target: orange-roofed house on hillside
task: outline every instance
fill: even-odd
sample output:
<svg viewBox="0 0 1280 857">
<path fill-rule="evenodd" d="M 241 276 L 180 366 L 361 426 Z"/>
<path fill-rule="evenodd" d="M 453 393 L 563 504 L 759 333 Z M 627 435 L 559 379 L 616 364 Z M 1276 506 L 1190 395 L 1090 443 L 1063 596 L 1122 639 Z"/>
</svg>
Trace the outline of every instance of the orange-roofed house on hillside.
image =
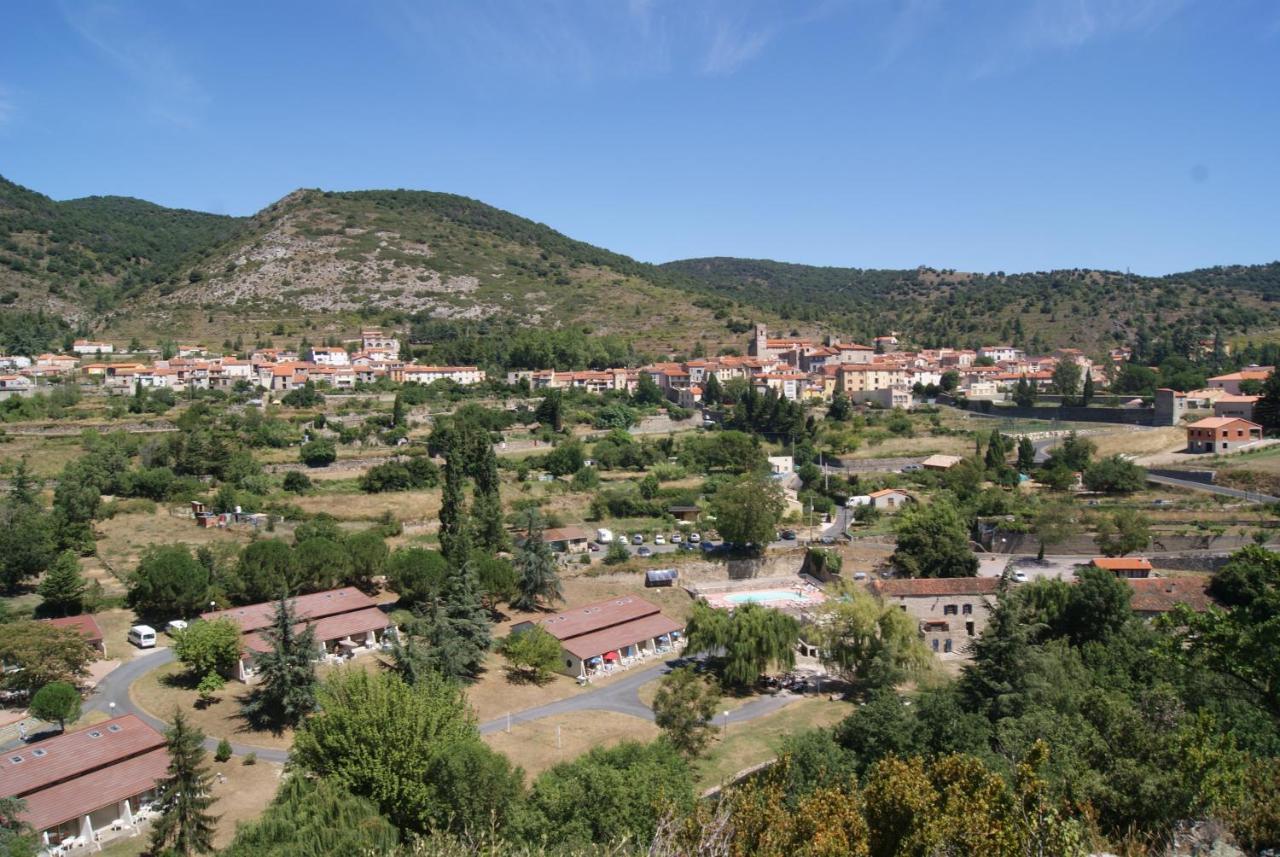
<svg viewBox="0 0 1280 857">
<path fill-rule="evenodd" d="M 1263 382 L 1275 369 L 1271 366 L 1255 366 L 1246 367 L 1235 372 L 1209 378 L 1207 384 L 1210 389 L 1221 389 L 1232 395 L 1242 395 L 1241 384 L 1247 381 Z"/>
<path fill-rule="evenodd" d="M 1093 567 L 1108 571 L 1118 578 L 1133 579 L 1144 579 L 1149 577 L 1153 569 L 1150 560 L 1142 557 L 1096 557 L 1089 564 Z"/>
<path fill-rule="evenodd" d="M 1244 419 L 1228 417 L 1212 417 L 1203 419 L 1187 425 L 1187 451 L 1191 453 L 1219 453 L 1241 448 L 1261 439 L 1263 430 L 1260 425 Z"/>
<path fill-rule="evenodd" d="M 1176 605 L 1183 604 L 1198 612 L 1204 612 L 1215 603 L 1207 590 L 1212 578 L 1203 575 L 1172 578 L 1156 578 L 1133 580 L 1128 583 L 1133 591 L 1131 598 L 1131 608 L 1140 618 L 1151 619 L 1172 611 Z"/>
</svg>

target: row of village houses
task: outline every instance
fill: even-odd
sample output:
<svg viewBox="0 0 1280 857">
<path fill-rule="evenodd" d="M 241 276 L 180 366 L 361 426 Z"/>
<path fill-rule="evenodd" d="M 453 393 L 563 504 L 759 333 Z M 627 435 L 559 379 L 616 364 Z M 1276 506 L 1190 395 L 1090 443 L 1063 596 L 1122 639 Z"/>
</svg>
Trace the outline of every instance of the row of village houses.
<svg viewBox="0 0 1280 857">
<path fill-rule="evenodd" d="M 941 385 L 944 374 L 954 371 L 959 379 L 958 390 L 971 399 L 1003 400 L 1022 378 L 1043 393 L 1052 390 L 1054 369 L 1063 360 L 1075 361 L 1100 389 L 1108 383 L 1108 364 L 1096 364 L 1077 349 L 1058 349 L 1045 356 L 1029 356 L 1019 349 L 1001 345 L 970 349 L 901 350 L 895 336 L 878 337 L 874 346 L 797 338 L 770 338 L 764 325 L 757 325 L 746 356 L 731 355 L 652 364 L 644 367 L 578 371 L 537 370 L 508 372 L 507 383 L 527 382 L 533 389 L 583 389 L 591 392 L 634 391 L 643 375 L 648 375 L 671 400 L 687 408 L 699 405 L 706 382 L 714 375 L 720 384 L 744 379 L 761 392 L 771 390 L 785 399 L 829 401 L 838 392 L 855 402 L 910 408 L 916 386 Z M 100 380 L 109 388 L 229 388 L 243 381 L 269 391 L 286 392 L 311 382 L 343 390 L 381 379 L 428 384 L 445 379 L 464 386 L 485 382 L 486 371 L 474 366 L 426 366 L 400 360 L 400 341 L 376 329 L 364 330 L 351 349 L 317 345 L 304 355 L 284 349 L 257 349 L 246 359 L 204 356 L 201 346 L 180 346 L 175 357 L 147 362 L 86 362 L 74 356 L 47 354 L 33 358 L 0 358 L 0 366 L 18 370 L 0 377 L 0 391 L 28 390 L 39 377 L 80 373 Z M 1273 367 L 1253 367 L 1209 379 L 1207 388 L 1177 395 L 1180 406 L 1214 411 L 1214 416 L 1252 420 L 1256 396 L 1243 394 L 1243 382 L 1264 380 Z M 80 354 L 110 354 L 110 344 L 76 341 Z M 1127 350 L 1119 347 L 1107 357 L 1113 364 L 1127 359 Z"/>
</svg>

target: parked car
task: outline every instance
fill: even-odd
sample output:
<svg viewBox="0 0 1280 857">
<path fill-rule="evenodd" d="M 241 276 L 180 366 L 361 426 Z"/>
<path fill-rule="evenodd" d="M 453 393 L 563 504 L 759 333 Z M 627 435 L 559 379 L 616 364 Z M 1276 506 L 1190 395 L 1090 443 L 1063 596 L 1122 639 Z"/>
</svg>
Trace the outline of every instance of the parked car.
<svg viewBox="0 0 1280 857">
<path fill-rule="evenodd" d="M 654 536 L 654 545 L 662 545 L 666 544 L 666 539 L 662 533 L 659 533 Z"/>
<path fill-rule="evenodd" d="M 1031 578 L 1023 571 L 1020 570 L 1013 573 L 1012 578 L 1016 583 L 1027 583 Z"/>
<path fill-rule="evenodd" d="M 914 472 L 922 470 L 922 465 L 915 463 L 911 463 L 913 464 L 908 464 L 902 467 L 901 471 L 905 473 L 906 472 Z"/>
<path fill-rule="evenodd" d="M 644 534 L 637 533 L 632 536 L 632 543 L 635 545 L 640 545 L 644 543 Z"/>
<path fill-rule="evenodd" d="M 670 540 L 672 544 L 678 544 L 682 543 L 683 539 L 682 534 L 676 532 L 671 535 Z"/>
<path fill-rule="evenodd" d="M 172 636 L 177 632 L 185 630 L 188 626 L 188 621 L 177 619 L 167 623 L 166 628 L 166 633 Z"/>
<path fill-rule="evenodd" d="M 694 532 L 689 535 L 688 540 L 690 542 L 696 544 L 700 543 L 702 539 L 700 533 Z"/>
<path fill-rule="evenodd" d="M 641 557 L 648 557 L 652 556 L 652 549 L 647 546 L 642 546 L 637 550 L 637 555 Z"/>
<path fill-rule="evenodd" d="M 861 581 L 867 579 L 867 574 L 864 572 L 856 572 L 853 579 L 857 581 Z"/>
<path fill-rule="evenodd" d="M 797 535 L 795 531 L 790 529 L 788 529 L 781 532 L 781 539 L 790 541 L 791 540 L 795 540 Z"/>
<path fill-rule="evenodd" d="M 835 538 L 831 536 L 827 535 L 822 535 L 819 540 L 822 545 L 833 545 L 835 542 Z"/>
</svg>

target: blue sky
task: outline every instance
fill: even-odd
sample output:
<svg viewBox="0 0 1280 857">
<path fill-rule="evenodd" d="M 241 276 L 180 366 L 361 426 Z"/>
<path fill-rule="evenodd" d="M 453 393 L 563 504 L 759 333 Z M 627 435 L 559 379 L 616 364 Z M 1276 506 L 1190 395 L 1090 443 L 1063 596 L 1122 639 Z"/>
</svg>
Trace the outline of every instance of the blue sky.
<svg viewBox="0 0 1280 857">
<path fill-rule="evenodd" d="M 175 2 L 13 3 L 0 26 L 0 174 L 59 199 L 94 194 L 131 195 L 174 206 L 248 215 L 297 187 L 434 189 L 465 194 L 551 225 L 568 234 L 651 262 L 711 254 L 864 267 L 934 266 L 983 271 L 1089 266 L 1156 274 L 1219 263 L 1280 259 L 1280 6 L 1272 0 L 972 0 L 775 0 L 533 0 L 438 2 Z"/>
</svg>

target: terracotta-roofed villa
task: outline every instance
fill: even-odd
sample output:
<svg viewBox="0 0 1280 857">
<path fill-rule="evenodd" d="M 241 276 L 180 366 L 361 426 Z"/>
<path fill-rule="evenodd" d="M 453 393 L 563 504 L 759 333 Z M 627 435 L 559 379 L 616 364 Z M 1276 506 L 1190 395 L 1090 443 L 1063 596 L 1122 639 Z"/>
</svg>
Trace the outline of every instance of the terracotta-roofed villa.
<svg viewBox="0 0 1280 857">
<path fill-rule="evenodd" d="M 394 624 L 371 598 L 353 587 L 339 589 L 290 598 L 294 613 L 301 626 L 313 627 L 320 654 L 325 657 L 350 657 L 377 649 Z M 257 604 L 204 613 L 200 619 L 211 621 L 227 618 L 239 625 L 243 635 L 243 651 L 237 675 L 241 681 L 250 682 L 255 674 L 254 661 L 256 654 L 270 650 L 264 632 L 274 621 L 276 601 Z"/>
<path fill-rule="evenodd" d="M 132 714 L 124 716 L 0 753 L 0 797 L 21 799 L 26 805 L 21 817 L 35 830 L 44 847 L 68 846 L 97 851 L 113 832 L 134 834 L 139 820 L 145 819 L 159 779 L 164 776 L 169 761 L 164 736 Z"/>
<path fill-rule="evenodd" d="M 80 632 L 87 643 L 102 657 L 106 657 L 105 644 L 103 631 L 92 614 L 80 614 L 82 615 L 42 620 L 55 627 L 75 629 Z"/>
<path fill-rule="evenodd" d="M 1129 584 L 1133 590 L 1131 606 L 1135 614 L 1144 619 L 1154 618 L 1169 612 L 1178 604 L 1184 604 L 1197 612 L 1204 612 L 1215 603 L 1207 591 L 1210 581 L 1209 576 L 1189 576 L 1173 578 L 1157 578 L 1130 580 Z"/>
<path fill-rule="evenodd" d="M 1150 577 L 1153 567 L 1150 560 L 1142 557 L 1096 557 L 1091 561 L 1090 565 L 1110 572 L 1118 578 L 1135 579 L 1144 579 Z"/>
<path fill-rule="evenodd" d="M 1191 453 L 1220 453 L 1244 447 L 1261 439 L 1262 435 L 1262 426 L 1244 419 L 1229 417 L 1211 417 L 1202 419 L 1187 425 L 1187 451 Z"/>
<path fill-rule="evenodd" d="M 533 622 L 521 622 L 511 628 L 515 633 L 538 625 L 558 639 L 562 648 L 561 673 L 584 680 L 670 651 L 682 641 L 683 624 L 661 613 L 658 607 L 643 599 L 633 596 L 623 596 L 560 612 Z"/>
</svg>

